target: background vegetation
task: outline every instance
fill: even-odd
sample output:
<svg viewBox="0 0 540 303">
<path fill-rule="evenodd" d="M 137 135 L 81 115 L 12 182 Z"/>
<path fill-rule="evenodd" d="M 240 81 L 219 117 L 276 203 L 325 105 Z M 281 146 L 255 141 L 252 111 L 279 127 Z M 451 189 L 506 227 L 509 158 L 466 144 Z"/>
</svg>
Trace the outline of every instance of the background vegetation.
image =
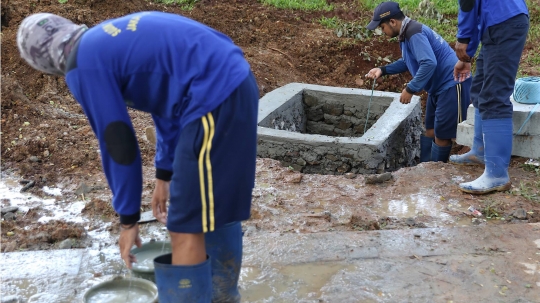
<svg viewBox="0 0 540 303">
<path fill-rule="evenodd" d="M 441 35 L 444 39 L 450 43 L 454 43 L 457 30 L 457 16 L 459 8 L 457 0 L 397 0 L 405 14 L 412 18 L 417 20 L 433 29 Z M 369 23 L 371 17 L 367 16 L 354 22 L 342 20 L 335 16 L 329 17 L 321 16 L 321 18 L 315 21 L 328 28 L 334 29 L 336 34 L 340 37 L 348 37 L 362 40 L 371 39 L 373 34 L 383 37 L 380 32 L 371 33 L 365 29 L 365 25 Z M 260 0 L 263 4 L 274 6 L 278 8 L 289 9 L 331 11 L 334 9 L 334 5 L 329 4 L 324 0 Z M 528 40 L 536 42 L 540 40 L 540 0 L 526 0 L 528 5 L 531 24 L 529 32 Z M 529 52 L 523 59 L 523 63 L 530 66 L 540 65 L 540 52 Z M 358 0 L 359 9 L 371 11 L 384 0 Z M 526 73 L 520 70 L 518 77 L 527 76 Z M 161 0 L 164 1 L 187 1 L 185 0 Z"/>
</svg>

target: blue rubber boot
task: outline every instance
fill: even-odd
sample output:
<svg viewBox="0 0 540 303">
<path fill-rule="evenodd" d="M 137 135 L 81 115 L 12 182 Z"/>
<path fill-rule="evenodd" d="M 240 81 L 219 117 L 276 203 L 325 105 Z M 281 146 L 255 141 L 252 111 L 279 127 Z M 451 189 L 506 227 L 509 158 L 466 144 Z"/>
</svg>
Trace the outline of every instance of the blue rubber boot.
<svg viewBox="0 0 540 303">
<path fill-rule="evenodd" d="M 504 119 L 492 119 L 482 121 L 482 125 L 484 139 L 485 153 L 484 157 L 485 163 L 485 169 L 483 174 L 476 180 L 469 182 L 460 184 L 460 189 L 465 192 L 473 194 L 483 194 L 495 191 L 503 191 L 511 189 L 511 184 L 508 173 L 508 168 L 511 156 L 512 148 L 513 131 L 512 124 L 512 118 Z"/>
<path fill-rule="evenodd" d="M 211 260 L 209 259 L 202 263 L 195 265 L 186 266 L 182 265 L 171 265 L 172 254 L 165 254 L 154 259 L 154 268 L 156 284 L 158 289 L 158 298 L 160 303 L 175 303 L 182 302 L 205 303 L 210 303 L 212 294 L 211 265 Z"/>
<path fill-rule="evenodd" d="M 242 230 L 240 222 L 232 222 L 214 231 L 205 234 L 206 253 L 211 257 L 212 277 L 213 290 L 212 299 L 212 303 L 225 303 L 240 302 L 241 297 L 238 288 L 238 282 L 241 268 L 242 256 Z"/>
<path fill-rule="evenodd" d="M 433 140 L 431 150 L 431 160 L 435 162 L 439 162 L 440 161 L 446 163 L 448 160 L 451 151 L 452 145 L 446 146 L 438 146 Z"/>
<path fill-rule="evenodd" d="M 431 149 L 432 149 L 433 138 L 422 135 L 421 134 L 420 141 L 420 162 L 428 162 L 432 160 L 431 157 L 432 153 Z"/>
<path fill-rule="evenodd" d="M 479 112 L 478 108 L 475 108 L 474 133 L 473 143 L 470 151 L 464 154 L 460 155 L 454 155 L 450 156 L 449 161 L 451 163 L 461 165 L 484 165 L 484 143 L 482 131 L 482 121 Z"/>
</svg>

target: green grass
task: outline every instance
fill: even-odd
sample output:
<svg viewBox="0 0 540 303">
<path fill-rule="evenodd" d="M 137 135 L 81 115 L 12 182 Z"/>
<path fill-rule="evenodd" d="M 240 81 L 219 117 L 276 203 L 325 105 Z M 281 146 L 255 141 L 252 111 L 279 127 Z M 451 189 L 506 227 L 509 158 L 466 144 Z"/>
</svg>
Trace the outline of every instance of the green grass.
<svg viewBox="0 0 540 303">
<path fill-rule="evenodd" d="M 438 13 L 442 14 L 442 19 L 440 20 L 435 16 L 425 16 L 425 12 L 422 12 L 418 5 L 424 0 L 399 0 L 401 9 L 410 17 L 428 26 L 437 32 L 448 42 L 452 43 L 456 41 L 457 27 L 457 16 L 459 8 L 458 1 L 442 0 L 432 0 L 434 7 Z M 528 6 L 530 19 L 530 27 L 527 42 L 529 45 L 533 44 L 533 48 L 538 48 L 537 46 L 540 41 L 540 9 L 538 5 L 538 0 L 525 0 Z M 540 66 L 540 52 L 529 51 L 526 57 L 522 61 L 522 66 Z M 361 8 L 366 10 L 371 11 L 379 4 L 386 0 L 358 0 Z M 520 70 L 517 77 L 528 76 Z M 370 18 L 365 18 L 362 22 L 368 24 Z"/>
<path fill-rule="evenodd" d="M 439 12 L 443 14 L 452 14 L 457 15 L 458 9 L 458 1 L 452 0 L 434 0 L 432 1 Z M 412 10 L 418 7 L 419 3 L 423 0 L 400 0 L 402 1 L 397 1 L 402 9 L 405 8 L 409 10 Z M 360 5 L 365 8 L 372 11 L 376 6 L 382 2 L 384 2 L 387 0 L 359 0 Z"/>
<path fill-rule="evenodd" d="M 530 63 L 530 65 L 536 66 L 540 66 L 540 54 L 538 53 L 529 53 L 527 57 L 524 59 Z"/>
<path fill-rule="evenodd" d="M 284 9 L 310 10 L 320 10 L 329 11 L 333 10 L 333 5 L 329 5 L 325 0 L 261 0 L 262 3 L 266 5 L 273 6 L 277 8 Z"/>
<path fill-rule="evenodd" d="M 421 10 L 418 5 L 424 0 L 405 0 L 403 1 L 399 1 L 400 7 L 406 15 L 428 26 L 441 35 L 446 41 L 451 42 L 455 41 L 455 37 L 457 33 L 457 13 L 459 8 L 457 1 L 441 0 L 435 0 L 431 1 L 433 7 L 441 16 L 432 15 L 426 16 L 426 12 Z M 359 3 L 362 8 L 372 12 L 376 6 L 385 0 L 359 0 Z M 369 23 L 369 18 L 362 21 Z"/>
<path fill-rule="evenodd" d="M 200 1 L 198 0 L 153 0 L 153 2 L 157 3 L 161 3 L 169 5 L 178 5 L 183 10 L 192 10 L 196 2 Z"/>
<path fill-rule="evenodd" d="M 510 192 L 516 196 L 521 196 L 525 198 L 530 201 L 534 201 L 535 202 L 540 203 L 540 181 L 536 181 L 538 182 L 527 183 L 529 182 L 520 182 L 519 187 L 518 189 L 510 190 L 512 191 Z"/>
<path fill-rule="evenodd" d="M 528 200 L 540 203 L 540 181 L 524 182 L 520 181 L 519 187 L 511 190 L 511 193 L 517 196 L 522 196 Z M 540 167 L 530 164 L 522 164 L 520 167 L 527 172 L 534 173 L 538 177 L 540 177 Z"/>
<path fill-rule="evenodd" d="M 487 219 L 496 219 L 501 218 L 501 214 L 505 213 L 504 212 L 503 207 L 502 208 L 503 204 L 501 201 L 496 201 L 491 198 L 487 198 L 486 200 L 481 200 L 479 201 L 483 203 L 483 205 L 482 209 L 479 209 L 482 213 Z"/>
<path fill-rule="evenodd" d="M 324 16 L 322 16 L 318 21 L 321 25 L 325 27 L 330 29 L 334 29 L 338 27 L 341 22 L 341 20 L 337 17 L 335 16 L 331 18 L 328 18 Z"/>
<path fill-rule="evenodd" d="M 531 42 L 534 44 L 533 48 L 538 50 L 538 44 L 540 40 L 540 10 L 537 0 L 526 0 L 529 9 L 530 25 L 527 43 L 530 44 Z M 529 66 L 537 66 L 537 72 L 540 72 L 539 68 L 540 64 L 540 53 L 537 51 L 529 51 L 526 56 L 522 61 L 522 65 Z M 523 73 L 518 73 L 518 76 L 524 77 L 525 76 L 531 76 Z M 538 76 L 538 73 L 535 73 L 535 76 Z"/>
<path fill-rule="evenodd" d="M 445 38 L 449 42 L 454 41 L 457 30 L 457 16 L 459 8 L 458 1 L 440 0 L 433 0 L 431 1 L 438 12 L 444 15 L 444 17 L 448 22 L 440 25 L 436 18 L 428 18 L 421 16 L 421 13 L 418 8 L 420 3 L 424 0 L 404 0 L 399 1 L 401 9 L 411 13 L 419 21 L 435 30 Z M 534 0 L 526 0 L 528 6 L 531 19 L 531 25 L 529 33 L 529 40 L 534 41 L 538 41 L 540 38 L 540 10 Z M 386 0 L 359 0 L 360 6 L 365 9 L 371 11 L 379 4 Z"/>
<path fill-rule="evenodd" d="M 367 39 L 373 36 L 373 33 L 366 28 L 365 24 L 354 21 L 345 21 L 341 19 L 336 16 L 330 18 L 323 16 L 316 21 L 326 28 L 333 29 L 335 34 L 339 37 L 348 38 L 353 38 L 365 41 Z"/>
</svg>

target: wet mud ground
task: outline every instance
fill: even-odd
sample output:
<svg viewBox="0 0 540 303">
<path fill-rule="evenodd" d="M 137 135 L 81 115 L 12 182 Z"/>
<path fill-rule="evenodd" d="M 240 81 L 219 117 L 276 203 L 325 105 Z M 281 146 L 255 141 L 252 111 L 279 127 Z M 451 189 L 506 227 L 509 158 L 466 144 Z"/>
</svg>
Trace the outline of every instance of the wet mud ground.
<svg viewBox="0 0 540 303">
<path fill-rule="evenodd" d="M 455 228 L 439 220 L 441 227 L 386 229 L 370 231 L 277 232 L 260 231 L 245 224 L 243 266 L 239 285 L 244 302 L 471 302 L 540 302 L 540 223 L 516 224 L 492 224 L 473 226 L 462 219 Z M 87 228 L 85 249 L 56 249 L 2 253 L 0 270 L 2 302 L 40 302 L 44 303 L 80 302 L 85 292 L 97 283 L 118 277 L 131 277 L 119 257 L 115 233 L 110 232 L 111 223 L 102 222 L 99 227 Z M 75 202 L 76 208 L 53 204 L 49 199 L 42 201 L 46 208 L 63 216 L 64 220 L 88 226 L 97 221 L 80 216 L 81 203 Z M 142 241 L 166 240 L 164 227 L 157 222 L 141 224 Z M 34 202 L 34 197 L 16 192 L 8 197 L 24 211 Z M 77 243 L 76 238 L 69 243 Z"/>
<path fill-rule="evenodd" d="M 307 175 L 292 171 L 272 159 L 258 159 L 256 184 L 253 196 L 252 218 L 244 223 L 244 256 L 240 287 L 245 302 L 540 302 L 540 228 L 537 214 L 510 192 L 482 197 L 461 194 L 456 187 L 458 182 L 470 179 L 480 172 L 480 168 L 458 169 L 453 165 L 441 163 L 426 163 L 394 172 L 390 180 L 377 184 L 365 184 L 365 176 L 333 176 Z M 117 243 L 117 219 L 103 214 L 110 210 L 107 188 L 89 185 L 84 196 L 71 193 L 71 188 L 44 187 L 44 198 L 18 192 L 22 187 L 17 180 L 4 176 L 1 199 L 5 203 L 17 206 L 16 219 L 2 222 L 3 250 L 0 272 L 3 280 L 1 292 L 3 296 L 36 302 L 77 302 L 91 286 L 118 275 L 130 277 L 119 257 Z M 141 223 L 142 242 L 167 240 L 165 227 L 158 222 Z M 466 209 L 471 205 L 483 211 L 483 217 L 475 217 Z M 145 173 L 150 176 L 152 169 L 146 166 Z M 513 176 L 519 175 L 520 170 L 512 169 Z M 27 247 L 17 247 L 17 243 L 25 243 Z"/>
<path fill-rule="evenodd" d="M 202 22 L 227 34 L 242 48 L 256 76 L 261 96 L 274 89 L 291 82 L 371 89 L 371 81 L 357 81 L 372 68 L 381 64 L 376 58 L 389 56 L 394 59 L 400 56 L 398 44 L 379 36 L 365 41 L 337 37 L 333 31 L 322 27 L 316 20 L 335 16 L 347 21 L 366 20 L 372 13 L 362 9 L 356 1 L 331 1 L 337 8 L 331 12 L 307 12 L 272 9 L 254 1 L 200 1 L 192 11 L 182 11 L 178 6 L 166 6 L 141 0 L 116 2 L 82 0 L 61 4 L 56 1 L 34 1 L 2 0 L 2 48 L 1 157 L 2 181 L 7 184 L 5 188 L 20 189 L 22 181 L 34 183 L 26 192 L 62 209 L 72 207 L 69 212 L 86 219 L 83 223 L 60 216 L 36 199 L 30 198 L 21 209 L 6 218 L 4 212 L 1 228 L 1 252 L 6 253 L 56 249 L 68 239 L 70 248 L 89 248 L 98 243 L 99 247 L 114 247 L 118 220 L 110 206 L 110 194 L 101 167 L 97 144 L 91 129 L 81 109 L 68 91 L 62 78 L 44 75 L 33 70 L 19 58 L 15 43 L 16 28 L 24 17 L 35 12 L 52 12 L 91 26 L 103 20 L 142 10 L 158 10 L 178 13 Z M 513 186 L 510 191 L 481 196 L 463 194 L 457 190 L 457 183 L 474 179 L 484 171 L 479 167 L 461 167 L 440 163 L 427 163 L 393 172 L 390 180 L 376 184 L 366 184 L 364 176 L 334 176 L 308 175 L 293 171 L 270 159 L 258 159 L 256 186 L 253 193 L 252 218 L 243 224 L 247 235 L 258 236 L 268 233 L 295 235 L 327 233 L 426 229 L 439 227 L 504 225 L 533 223 L 540 221 L 540 174 L 537 168 L 523 165 L 527 159 L 514 157 L 510 169 Z M 145 176 L 143 198 L 143 211 L 148 210 L 153 186 L 153 144 L 145 137 L 145 129 L 152 125 L 150 117 L 142 113 L 130 111 L 142 153 Z M 411 76 L 406 74 L 386 77 L 377 83 L 376 90 L 399 92 Z M 92 232 L 109 233 L 112 239 L 103 242 L 95 239 Z M 538 47 L 537 41 L 528 41 L 524 56 Z M 484 214 L 477 219 L 466 209 L 472 205 Z M 537 66 L 521 66 L 531 75 L 540 75 Z M 15 203 L 10 197 L 4 197 L 0 202 L 3 209 Z M 151 233 L 164 234 L 159 226 L 154 226 Z M 466 148 L 455 146 L 453 153 L 465 152 Z M 424 104 L 426 95 L 421 95 Z M 148 234 L 147 239 L 156 236 Z"/>
<path fill-rule="evenodd" d="M 457 189 L 458 183 L 472 180 L 482 173 L 483 169 L 479 167 L 463 167 L 442 163 L 427 163 L 393 172 L 390 180 L 375 184 L 366 184 L 364 175 L 350 175 L 332 176 L 303 174 L 282 166 L 278 161 L 270 159 L 258 159 L 251 217 L 243 225 L 246 233 L 278 232 L 283 233 L 310 233 L 340 231 L 363 231 L 499 224 L 516 224 L 540 222 L 537 194 L 539 179 L 523 168 L 510 168 L 513 184 L 511 191 L 482 196 L 464 194 Z M 2 252 L 51 249 L 56 248 L 66 239 L 75 239 L 71 248 L 83 248 L 89 246 L 87 232 L 100 228 L 107 223 L 117 223 L 118 219 L 110 204 L 110 193 L 102 178 L 95 183 L 81 183 L 77 186 L 60 183 L 53 187 L 56 191 L 53 195 L 49 187 L 40 188 L 41 198 L 50 201 L 44 204 L 40 198 L 20 198 L 2 197 L 1 206 L 4 210 L 11 206 L 21 206 L 16 212 L 2 220 Z M 88 220 L 86 224 L 72 219 L 65 221 L 61 212 L 50 208 L 51 203 L 57 209 L 68 209 L 70 216 L 80 216 Z M 142 211 L 150 211 L 151 181 L 143 193 Z M 6 190 L 21 189 L 20 182 L 4 175 Z M 153 173 L 152 167 L 144 167 L 146 180 L 151 180 Z M 116 235 L 119 231 L 117 224 L 111 224 L 107 231 Z M 467 209 L 471 206 L 483 213 L 478 218 Z"/>
</svg>

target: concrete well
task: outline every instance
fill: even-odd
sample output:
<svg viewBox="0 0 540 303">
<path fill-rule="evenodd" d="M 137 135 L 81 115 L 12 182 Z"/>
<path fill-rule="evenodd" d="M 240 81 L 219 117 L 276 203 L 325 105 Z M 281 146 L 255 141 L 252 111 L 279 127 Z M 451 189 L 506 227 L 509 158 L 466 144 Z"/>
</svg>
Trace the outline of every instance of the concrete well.
<svg viewBox="0 0 540 303">
<path fill-rule="evenodd" d="M 297 83 L 291 83 L 266 94 L 259 102 L 258 131 L 258 156 L 280 160 L 283 165 L 292 167 L 296 170 L 306 173 L 323 174 L 343 174 L 348 172 L 364 174 L 385 172 L 416 164 L 415 157 L 419 156 L 419 139 L 423 129 L 419 96 L 414 96 L 410 104 L 401 104 L 399 100 L 400 94 L 387 92 L 375 91 L 371 99 L 371 90 L 332 87 Z"/>
</svg>

